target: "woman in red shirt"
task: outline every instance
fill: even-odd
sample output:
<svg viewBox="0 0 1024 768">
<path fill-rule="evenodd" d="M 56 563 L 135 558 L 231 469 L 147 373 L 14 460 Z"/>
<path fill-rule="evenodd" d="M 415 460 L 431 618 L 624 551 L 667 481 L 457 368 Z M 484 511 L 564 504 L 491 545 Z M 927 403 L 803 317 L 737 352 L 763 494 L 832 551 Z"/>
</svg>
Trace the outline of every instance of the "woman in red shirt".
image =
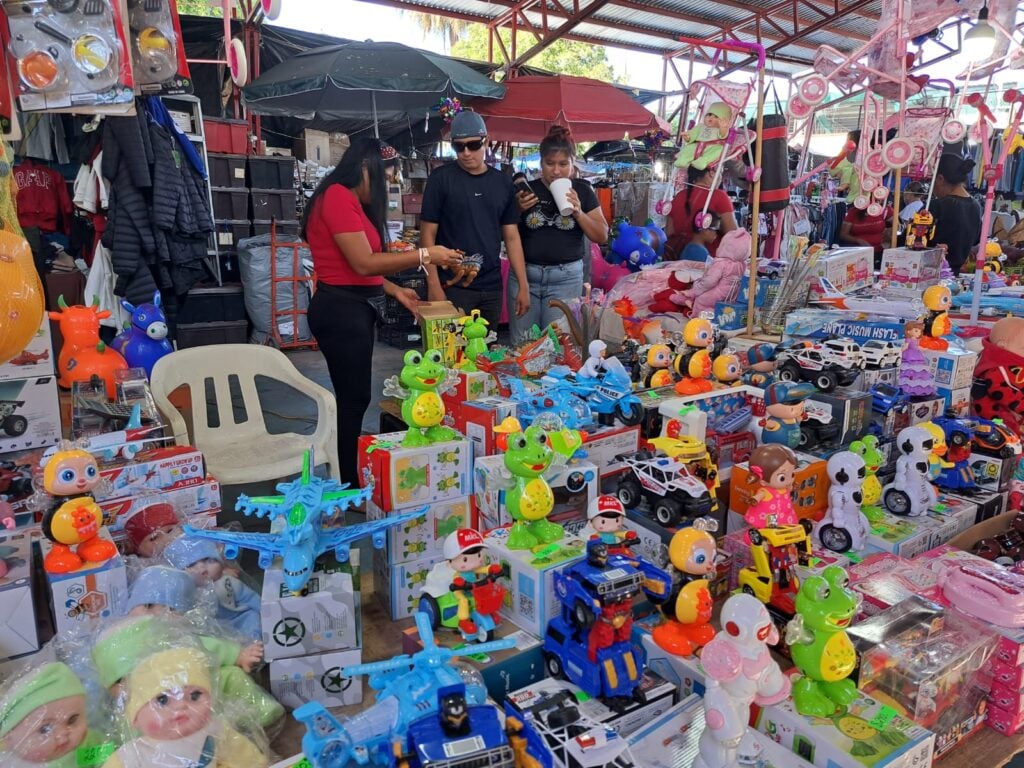
<svg viewBox="0 0 1024 768">
<path fill-rule="evenodd" d="M 694 216 L 702 211 L 710 193 L 711 197 L 708 212 L 716 214 L 721 223 L 716 238 L 708 246 L 709 253 L 714 256 L 722 235 L 737 228 L 732 202 L 726 193 L 720 189 L 710 190 L 715 175 L 713 167 L 700 169 L 691 165 L 687 169 L 687 184 L 673 199 L 670 213 L 666 221 L 665 231 L 668 239 L 666 248 L 671 251 L 671 258 L 677 258 L 685 246 L 691 242 L 695 234 L 694 223 Z"/>
<path fill-rule="evenodd" d="M 851 206 L 841 226 L 838 241 L 844 245 L 850 245 L 871 246 L 874 251 L 875 269 L 879 269 L 881 264 L 881 258 L 884 247 L 883 240 L 887 227 L 892 225 L 893 211 L 891 207 L 886 207 L 880 215 L 871 215 L 865 210 L 861 210 Z"/>
<path fill-rule="evenodd" d="M 358 485 L 357 448 L 363 417 L 371 399 L 371 374 L 376 310 L 373 304 L 387 294 L 415 314 L 419 300 L 415 291 L 387 281 L 382 276 L 430 264 L 448 267 L 459 264 L 462 257 L 458 252 L 439 246 L 398 253 L 386 252 L 387 184 L 398 168 L 398 152 L 380 140 L 366 137 L 354 141 L 336 168 L 324 178 L 308 201 L 302 223 L 302 236 L 309 244 L 318 281 L 308 311 L 309 326 L 326 360 L 337 402 L 338 440 L 341 480 Z"/>
</svg>

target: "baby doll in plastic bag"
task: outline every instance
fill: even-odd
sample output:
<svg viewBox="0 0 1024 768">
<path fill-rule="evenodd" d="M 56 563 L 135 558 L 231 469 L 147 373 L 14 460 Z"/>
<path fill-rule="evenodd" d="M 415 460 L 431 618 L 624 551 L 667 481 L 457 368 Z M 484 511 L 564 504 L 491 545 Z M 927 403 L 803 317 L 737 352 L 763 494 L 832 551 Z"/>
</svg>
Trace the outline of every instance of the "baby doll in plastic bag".
<svg viewBox="0 0 1024 768">
<path fill-rule="evenodd" d="M 92 648 L 93 659 L 98 671 L 101 685 L 117 698 L 124 692 L 119 683 L 146 651 L 154 647 L 153 642 L 161 637 L 160 626 L 154 619 L 176 619 L 192 609 L 195 603 L 195 587 L 191 577 L 185 572 L 164 566 L 151 566 L 141 572 L 131 587 L 127 607 L 128 617 L 102 630 Z M 209 634 L 185 622 L 186 630 L 196 635 L 201 645 L 214 659 L 219 667 L 217 678 L 218 692 L 231 710 L 240 725 L 253 723 L 265 728 L 281 719 L 285 713 L 283 707 L 248 675 L 263 659 L 263 645 L 258 641 L 243 645 L 225 636 Z"/>
<path fill-rule="evenodd" d="M 260 596 L 238 578 L 226 572 L 224 560 L 217 546 L 211 541 L 184 536 L 170 542 L 164 551 L 164 556 L 172 566 L 188 573 L 198 589 L 212 585 L 217 603 L 216 618 L 229 626 L 247 640 L 261 638 Z"/>
<path fill-rule="evenodd" d="M 125 533 L 134 550 L 140 557 L 151 558 L 159 556 L 167 546 L 182 535 L 182 523 L 173 507 L 166 503 L 154 503 L 142 509 L 126 520 L 124 525 Z"/>
<path fill-rule="evenodd" d="M 212 768 L 260 768 L 269 765 L 268 757 L 254 743 L 234 729 L 217 711 L 216 690 L 211 659 L 198 648 L 180 647 L 151 653 L 138 660 L 124 681 L 124 724 L 133 735 L 106 760 L 102 768 L 192 768 L 197 765 Z"/>
<path fill-rule="evenodd" d="M 78 676 L 66 665 L 60 662 L 50 662 L 40 666 L 35 666 L 4 686 L 4 692 L 0 700 L 0 764 L 7 768 L 77 768 L 77 750 L 98 741 L 88 728 L 86 691 Z"/>
</svg>

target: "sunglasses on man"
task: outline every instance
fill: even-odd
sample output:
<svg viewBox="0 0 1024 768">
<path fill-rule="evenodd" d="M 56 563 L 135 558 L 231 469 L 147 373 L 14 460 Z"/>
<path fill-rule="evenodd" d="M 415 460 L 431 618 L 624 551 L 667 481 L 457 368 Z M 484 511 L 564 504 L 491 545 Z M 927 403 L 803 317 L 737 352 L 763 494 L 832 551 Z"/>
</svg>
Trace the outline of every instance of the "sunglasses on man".
<svg viewBox="0 0 1024 768">
<path fill-rule="evenodd" d="M 485 141 L 482 139 L 477 139 L 463 142 L 459 141 L 452 141 L 452 147 L 456 154 L 460 154 L 465 151 L 475 152 L 480 150 L 484 145 Z"/>
</svg>

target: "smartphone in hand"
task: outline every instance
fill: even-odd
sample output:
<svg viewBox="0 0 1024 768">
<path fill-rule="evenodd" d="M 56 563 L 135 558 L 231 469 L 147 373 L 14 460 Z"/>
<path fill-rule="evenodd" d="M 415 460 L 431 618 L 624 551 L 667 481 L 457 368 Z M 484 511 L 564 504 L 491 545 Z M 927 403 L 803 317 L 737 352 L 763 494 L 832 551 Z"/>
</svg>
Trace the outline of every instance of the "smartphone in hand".
<svg viewBox="0 0 1024 768">
<path fill-rule="evenodd" d="M 531 195 L 535 194 L 528 182 L 524 179 L 519 179 L 514 182 L 514 187 L 516 192 Z"/>
</svg>

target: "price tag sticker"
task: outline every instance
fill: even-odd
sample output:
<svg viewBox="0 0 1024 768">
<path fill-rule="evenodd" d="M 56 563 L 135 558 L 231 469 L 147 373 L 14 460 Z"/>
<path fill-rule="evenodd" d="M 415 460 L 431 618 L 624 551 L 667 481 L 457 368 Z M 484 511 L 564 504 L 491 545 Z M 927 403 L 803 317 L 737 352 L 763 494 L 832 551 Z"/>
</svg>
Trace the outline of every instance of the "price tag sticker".
<svg viewBox="0 0 1024 768">
<path fill-rule="evenodd" d="M 869 725 L 880 732 L 885 731 L 891 723 L 898 715 L 897 711 L 890 707 L 883 705 L 875 716 L 869 721 Z"/>
</svg>

